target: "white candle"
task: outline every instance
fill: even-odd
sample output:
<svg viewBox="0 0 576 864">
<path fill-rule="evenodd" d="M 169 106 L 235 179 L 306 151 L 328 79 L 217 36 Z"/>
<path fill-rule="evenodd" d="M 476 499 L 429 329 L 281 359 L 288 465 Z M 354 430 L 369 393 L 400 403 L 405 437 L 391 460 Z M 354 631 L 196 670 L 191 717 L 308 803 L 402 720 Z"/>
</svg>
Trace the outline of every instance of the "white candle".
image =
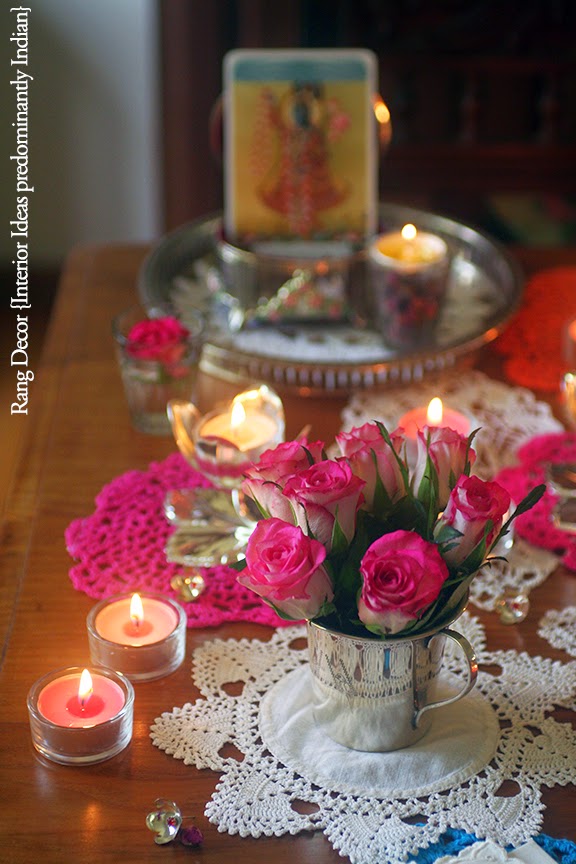
<svg viewBox="0 0 576 864">
<path fill-rule="evenodd" d="M 87 618 L 88 635 L 92 661 L 96 664 L 116 669 L 134 681 L 151 680 L 171 674 L 184 660 L 186 642 L 186 616 L 183 609 L 172 599 L 145 593 L 119 596 L 103 600 L 92 609 Z"/>
<path fill-rule="evenodd" d="M 411 224 L 407 224 L 399 231 L 392 232 L 379 236 L 370 248 L 370 255 L 374 261 L 382 266 L 386 266 L 412 272 L 443 262 L 447 258 L 448 250 L 445 241 L 436 235 L 426 232 L 419 231 Z"/>
<path fill-rule="evenodd" d="M 243 452 L 247 452 L 272 444 L 277 434 L 278 428 L 277 424 L 273 418 L 261 412 L 255 411 L 247 411 L 242 400 L 235 400 L 232 404 L 230 411 L 207 417 L 200 427 L 199 433 L 202 438 L 220 438 L 233 445 Z"/>
</svg>

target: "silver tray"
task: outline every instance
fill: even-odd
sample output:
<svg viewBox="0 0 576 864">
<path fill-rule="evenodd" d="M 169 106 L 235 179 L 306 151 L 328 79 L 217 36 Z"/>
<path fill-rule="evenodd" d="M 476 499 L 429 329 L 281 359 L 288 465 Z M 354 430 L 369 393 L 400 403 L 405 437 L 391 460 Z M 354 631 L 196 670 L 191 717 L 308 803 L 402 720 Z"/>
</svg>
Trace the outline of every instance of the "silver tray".
<svg viewBox="0 0 576 864">
<path fill-rule="evenodd" d="M 139 274 L 138 291 L 142 303 L 149 309 L 160 303 L 172 303 L 186 320 L 187 309 L 201 308 L 208 317 L 208 332 L 201 363 L 204 372 L 229 380 L 252 378 L 305 395 L 342 395 L 358 389 L 391 386 L 420 380 L 426 376 L 455 365 L 459 360 L 497 337 L 518 307 L 522 297 L 523 281 L 517 264 L 498 243 L 472 227 L 430 212 L 384 203 L 380 208 L 380 231 L 394 230 L 409 222 L 443 237 L 451 247 L 452 261 L 448 297 L 432 342 L 416 353 L 403 354 L 384 345 L 380 334 L 368 328 L 340 325 L 285 324 L 274 327 L 251 329 L 234 326 L 234 298 L 228 295 L 228 305 L 222 301 L 218 277 L 216 245 L 221 235 L 221 218 L 218 213 L 184 225 L 163 237 L 145 258 Z"/>
</svg>

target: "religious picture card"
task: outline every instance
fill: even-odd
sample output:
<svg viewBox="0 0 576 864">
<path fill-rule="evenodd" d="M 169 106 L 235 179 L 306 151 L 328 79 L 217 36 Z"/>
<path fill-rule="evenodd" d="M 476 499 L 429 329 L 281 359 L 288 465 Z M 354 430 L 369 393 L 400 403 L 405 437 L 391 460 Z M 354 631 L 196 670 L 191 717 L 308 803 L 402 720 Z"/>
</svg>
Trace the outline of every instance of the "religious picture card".
<svg viewBox="0 0 576 864">
<path fill-rule="evenodd" d="M 375 55 L 366 50 L 232 50 L 224 59 L 225 238 L 245 247 L 261 241 L 343 241 L 362 244 L 376 229 L 377 193 L 377 133 L 373 105 L 377 87 L 377 65 Z"/>
</svg>

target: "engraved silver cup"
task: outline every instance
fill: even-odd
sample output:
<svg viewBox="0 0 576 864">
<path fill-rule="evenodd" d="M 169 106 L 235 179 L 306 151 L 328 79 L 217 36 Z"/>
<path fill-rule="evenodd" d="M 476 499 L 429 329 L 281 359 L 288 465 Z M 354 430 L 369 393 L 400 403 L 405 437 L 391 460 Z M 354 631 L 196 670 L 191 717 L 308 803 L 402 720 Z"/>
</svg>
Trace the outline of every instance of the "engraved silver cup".
<svg viewBox="0 0 576 864">
<path fill-rule="evenodd" d="M 351 636 L 334 631 L 314 622 L 308 622 L 308 646 L 313 685 L 313 712 L 315 721 L 333 740 L 350 748 L 362 751 L 383 752 L 405 748 L 415 743 L 425 735 L 432 723 L 432 709 L 450 704 L 460 699 L 474 687 L 477 675 L 477 662 L 471 645 L 463 636 L 447 627 L 411 638 L 370 639 Z M 465 657 L 466 683 L 459 692 L 442 699 L 436 699 L 437 682 L 441 668 L 446 638 L 456 641 Z"/>
</svg>

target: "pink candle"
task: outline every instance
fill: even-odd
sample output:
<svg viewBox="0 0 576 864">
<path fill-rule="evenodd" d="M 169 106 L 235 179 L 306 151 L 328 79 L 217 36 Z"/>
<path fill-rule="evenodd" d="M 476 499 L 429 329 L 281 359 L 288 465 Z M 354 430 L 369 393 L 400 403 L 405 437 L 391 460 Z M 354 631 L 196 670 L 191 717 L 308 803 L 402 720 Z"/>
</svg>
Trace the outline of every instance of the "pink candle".
<svg viewBox="0 0 576 864">
<path fill-rule="evenodd" d="M 100 610 L 95 619 L 95 628 L 102 638 L 122 645 L 137 646 L 148 645 L 162 640 L 169 636 L 178 625 L 179 617 L 176 610 L 163 599 L 147 596 L 140 598 L 139 593 L 109 602 Z M 135 598 L 141 599 L 141 606 L 134 614 Z"/>
<path fill-rule="evenodd" d="M 469 417 L 455 410 L 444 407 L 438 398 L 431 400 L 427 408 L 422 406 L 411 410 L 405 413 L 398 422 L 398 426 L 404 429 L 406 437 L 416 439 L 418 430 L 426 426 L 447 427 L 465 436 L 469 436 L 471 429 L 471 421 Z"/>
<path fill-rule="evenodd" d="M 55 724 L 68 727 L 90 727 L 107 721 L 116 716 L 125 704 L 125 698 L 122 689 L 116 682 L 101 675 L 91 676 L 91 690 L 83 694 L 80 686 L 81 674 L 71 673 L 55 679 L 46 685 L 41 691 L 38 697 L 38 710 L 46 719 Z"/>
<path fill-rule="evenodd" d="M 91 656 L 93 663 L 118 670 L 134 681 L 152 680 L 169 674 L 181 664 L 184 658 L 186 643 L 186 616 L 181 606 L 173 600 L 162 596 L 143 593 L 122 595 L 101 601 L 88 615 L 87 624 Z"/>
<path fill-rule="evenodd" d="M 37 751 L 49 759 L 62 764 L 92 764 L 106 760 L 117 754 L 129 744 L 132 736 L 134 692 L 132 685 L 125 677 L 111 669 L 82 669 L 78 667 L 70 667 L 47 674 L 32 686 L 27 701 L 33 744 Z"/>
</svg>

